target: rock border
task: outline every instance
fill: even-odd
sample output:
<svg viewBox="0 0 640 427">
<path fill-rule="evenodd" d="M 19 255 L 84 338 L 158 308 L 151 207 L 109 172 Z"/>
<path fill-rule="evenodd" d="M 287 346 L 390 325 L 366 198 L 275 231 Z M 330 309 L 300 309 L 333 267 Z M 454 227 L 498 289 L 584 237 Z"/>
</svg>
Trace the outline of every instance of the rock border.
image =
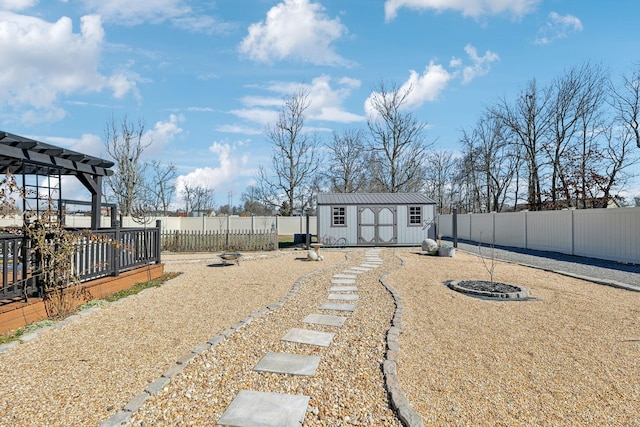
<svg viewBox="0 0 640 427">
<path fill-rule="evenodd" d="M 506 284 L 507 285 L 520 289 L 520 291 L 514 292 L 484 291 L 472 289 L 464 287 L 464 282 L 474 281 L 475 280 L 462 280 L 464 281 L 449 281 L 446 283 L 449 288 L 455 291 L 465 294 L 496 300 L 525 300 L 529 299 L 529 294 L 527 288 L 518 285 Z M 490 283 L 490 282 L 482 279 L 482 282 Z"/>
<path fill-rule="evenodd" d="M 404 305 L 399 295 L 392 286 L 385 282 L 385 278 L 396 270 L 393 270 L 383 275 L 379 281 L 392 296 L 396 307 L 391 322 L 391 326 L 387 332 L 386 343 L 387 341 L 387 349 L 385 355 L 385 359 L 382 367 L 386 386 L 392 408 L 396 413 L 402 424 L 406 427 L 424 427 L 424 423 L 420 416 L 413 408 L 410 404 L 402 388 L 397 375 L 398 362 L 398 358 L 400 350 L 398 338 L 402 331 L 402 317 Z M 397 255 L 394 250 L 394 256 L 399 259 L 401 263 L 400 268 L 405 265 L 404 260 Z"/>
</svg>

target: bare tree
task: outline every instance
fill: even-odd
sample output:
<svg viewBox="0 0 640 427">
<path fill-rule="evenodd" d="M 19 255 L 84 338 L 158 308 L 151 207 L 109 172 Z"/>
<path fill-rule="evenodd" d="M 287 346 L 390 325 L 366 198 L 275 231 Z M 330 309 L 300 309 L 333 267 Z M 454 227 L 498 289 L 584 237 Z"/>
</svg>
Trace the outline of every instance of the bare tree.
<svg viewBox="0 0 640 427">
<path fill-rule="evenodd" d="M 190 200 L 191 212 L 195 212 L 203 214 L 208 214 L 213 210 L 214 202 L 214 190 L 210 188 L 201 185 L 192 186 L 188 191 Z M 185 184 L 185 189 L 187 186 Z"/>
<path fill-rule="evenodd" d="M 358 129 L 349 129 L 339 133 L 334 131 L 332 142 L 325 145 L 330 154 L 327 159 L 328 167 L 326 172 L 326 176 L 330 186 L 331 191 L 341 193 L 351 193 L 360 191 L 364 189 L 366 184 L 367 159 L 365 155 L 365 149 L 364 136 L 362 130 Z"/>
<path fill-rule="evenodd" d="M 374 91 L 370 99 L 372 110 L 368 118 L 368 125 L 371 135 L 370 149 L 374 152 L 371 175 L 373 181 L 380 186 L 381 191 L 388 192 L 407 192 L 420 191 L 424 184 L 424 166 L 427 160 L 427 150 L 429 146 L 425 142 L 422 134 L 426 124 L 417 120 L 414 115 L 406 110 L 408 98 L 413 88 L 404 89 L 393 86 L 388 90 L 382 82 Z"/>
<path fill-rule="evenodd" d="M 518 163 L 518 158 L 513 146 L 505 139 L 505 127 L 502 121 L 487 112 L 478 122 L 470 135 L 464 132 L 462 141 L 465 148 L 465 152 L 468 167 L 474 170 L 469 174 L 474 181 L 469 185 L 473 186 L 477 199 L 477 207 L 482 211 L 501 211 L 505 204 L 507 196 L 507 190 L 513 181 Z"/>
<path fill-rule="evenodd" d="M 605 102 L 605 90 L 608 79 L 601 67 L 587 63 L 579 67 L 573 67 L 554 81 L 550 89 L 551 93 L 548 116 L 550 120 L 549 137 L 543 146 L 552 167 L 551 181 L 549 190 L 551 207 L 555 209 L 572 206 L 585 194 L 585 183 L 588 165 L 591 161 L 590 157 L 597 154 L 594 145 L 604 125 L 602 121 L 602 106 Z"/>
<path fill-rule="evenodd" d="M 148 164 L 148 168 L 150 172 L 150 176 L 148 188 L 148 192 L 152 195 L 151 205 L 155 211 L 162 211 L 164 216 L 167 216 L 169 206 L 175 193 L 175 180 L 177 176 L 176 166 L 171 163 L 164 165 L 159 160 L 151 160 Z"/>
<path fill-rule="evenodd" d="M 426 194 L 437 202 L 437 209 L 439 213 L 449 213 L 452 204 L 451 193 L 456 163 L 453 152 L 449 151 L 434 151 L 428 155 L 428 165 L 426 168 Z"/>
<path fill-rule="evenodd" d="M 513 143 L 523 148 L 528 171 L 528 189 L 527 200 L 529 208 L 533 210 L 539 210 L 543 209 L 541 178 L 540 153 L 545 139 L 548 135 L 549 123 L 548 117 L 549 91 L 545 89 L 539 89 L 535 80 L 531 80 L 527 88 L 518 98 L 514 106 L 503 100 L 489 111 L 504 124 L 508 133 L 505 137 Z"/>
<path fill-rule="evenodd" d="M 638 68 L 629 75 L 622 75 L 622 86 L 619 88 L 612 84 L 610 85 L 610 89 L 613 94 L 612 101 L 612 105 L 615 109 L 618 116 L 618 120 L 628 127 L 633 137 L 637 147 L 640 148 L 640 68 Z"/>
<path fill-rule="evenodd" d="M 243 203 L 243 207 L 244 211 L 254 215 L 269 215 L 273 212 L 261 201 L 265 198 L 261 195 L 259 187 L 254 186 L 248 186 L 245 190 L 241 195 L 241 202 Z"/>
<path fill-rule="evenodd" d="M 309 92 L 301 86 L 298 90 L 284 100 L 284 104 L 274 125 L 269 126 L 267 130 L 267 136 L 272 145 L 272 171 L 274 175 L 269 174 L 265 168 L 261 168 L 258 179 L 261 190 L 266 202 L 275 207 L 279 205 L 277 200 L 283 195 L 292 210 L 304 208 L 305 200 L 308 199 L 312 180 L 319 168 L 319 161 L 315 148 L 316 143 L 315 136 L 305 132 L 304 128 L 306 111 L 309 106 Z"/>
<path fill-rule="evenodd" d="M 122 215 L 131 215 L 136 198 L 145 198 L 144 171 L 145 166 L 141 161 L 141 156 L 145 149 L 149 147 L 152 141 L 143 141 L 145 124 L 140 119 L 136 125 L 128 121 L 126 116 L 119 122 L 112 116 L 105 128 L 105 145 L 108 153 L 115 162 L 115 174 L 107 178 L 107 182 L 112 194 L 113 199 L 118 205 Z"/>
<path fill-rule="evenodd" d="M 196 212 L 206 214 L 213 210 L 214 202 L 214 190 L 205 186 L 195 185 L 189 182 L 184 182 L 181 190 L 181 194 L 185 204 L 185 211 L 187 215 Z"/>
</svg>

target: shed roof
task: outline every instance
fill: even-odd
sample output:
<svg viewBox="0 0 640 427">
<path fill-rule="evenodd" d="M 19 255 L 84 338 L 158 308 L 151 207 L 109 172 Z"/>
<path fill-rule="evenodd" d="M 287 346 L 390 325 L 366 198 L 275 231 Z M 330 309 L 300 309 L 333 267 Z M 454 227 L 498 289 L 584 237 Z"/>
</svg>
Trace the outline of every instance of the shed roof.
<svg viewBox="0 0 640 427">
<path fill-rule="evenodd" d="M 421 193 L 322 193 L 317 195 L 317 201 L 318 205 L 384 205 L 435 204 L 435 201 Z"/>
<path fill-rule="evenodd" d="M 84 173 L 100 176 L 106 176 L 114 174 L 109 168 L 115 166 L 113 162 L 59 147 L 35 140 L 1 131 L 0 132 L 0 173 L 21 173 L 25 161 L 58 168 L 62 175 L 78 175 Z"/>
</svg>

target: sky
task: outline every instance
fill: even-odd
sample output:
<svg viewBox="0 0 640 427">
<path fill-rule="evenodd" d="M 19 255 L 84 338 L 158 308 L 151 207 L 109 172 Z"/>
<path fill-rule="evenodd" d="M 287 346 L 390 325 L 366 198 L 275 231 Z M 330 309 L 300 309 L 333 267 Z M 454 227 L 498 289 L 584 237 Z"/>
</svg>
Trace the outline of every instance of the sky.
<svg viewBox="0 0 640 427">
<path fill-rule="evenodd" d="M 462 129 L 472 129 L 484 107 L 501 98 L 514 99 L 532 78 L 545 85 L 569 68 L 589 62 L 603 65 L 615 77 L 640 65 L 640 2 L 627 0 L 149 0 L 0 0 L 0 129 L 103 158 L 109 158 L 104 145 L 105 125 L 113 118 L 145 123 L 146 158 L 176 165 L 179 183 L 207 186 L 215 191 L 216 205 L 240 203 L 240 196 L 247 186 L 254 184 L 259 166 L 270 167 L 271 148 L 264 131 L 275 120 L 284 98 L 303 85 L 310 95 L 306 127 L 328 142 L 334 130 L 366 127 L 367 100 L 380 84 L 414 88 L 406 108 L 426 124 L 426 137 L 436 149 L 458 151 Z M 76 182 L 63 183 L 63 198 L 79 191 Z"/>
</svg>

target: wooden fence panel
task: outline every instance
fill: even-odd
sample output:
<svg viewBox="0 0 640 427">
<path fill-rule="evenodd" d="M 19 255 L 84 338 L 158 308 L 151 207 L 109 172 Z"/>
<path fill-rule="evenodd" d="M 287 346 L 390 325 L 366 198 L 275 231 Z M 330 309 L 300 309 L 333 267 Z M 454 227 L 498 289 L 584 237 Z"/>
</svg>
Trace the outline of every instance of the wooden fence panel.
<svg viewBox="0 0 640 427">
<path fill-rule="evenodd" d="M 160 238 L 162 250 L 174 252 L 216 252 L 228 250 L 249 251 L 275 250 L 277 238 L 276 233 L 269 230 L 215 230 L 195 231 L 166 230 L 161 232 Z"/>
</svg>

